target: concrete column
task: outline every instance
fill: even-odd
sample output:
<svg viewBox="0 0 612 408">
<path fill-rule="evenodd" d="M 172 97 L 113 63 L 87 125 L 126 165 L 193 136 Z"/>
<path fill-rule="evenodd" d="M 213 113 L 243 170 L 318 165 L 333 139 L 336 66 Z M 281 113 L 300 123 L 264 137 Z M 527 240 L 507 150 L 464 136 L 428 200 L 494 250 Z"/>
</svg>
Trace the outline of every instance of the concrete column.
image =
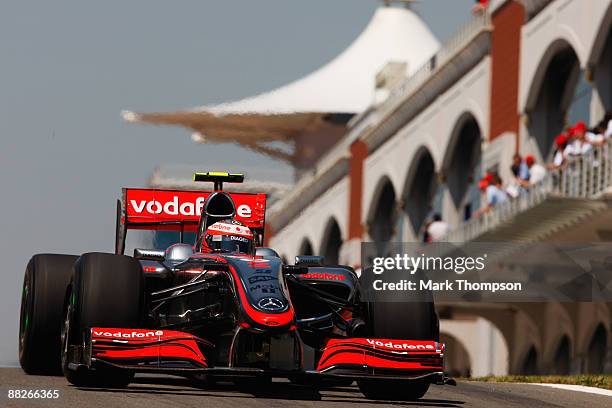
<svg viewBox="0 0 612 408">
<path fill-rule="evenodd" d="M 492 20 L 494 28 L 492 35 L 491 53 L 492 67 L 491 86 L 490 135 L 484 137 L 491 140 L 506 132 L 511 132 L 518 136 L 520 115 L 518 105 L 521 38 L 521 32 L 525 19 L 525 13 L 524 6 L 519 1 L 508 1 L 493 13 Z"/>
<path fill-rule="evenodd" d="M 340 259 L 343 264 L 359 267 L 361 263 L 361 249 L 360 245 L 365 231 L 362 219 L 361 219 L 363 200 L 364 162 L 368 155 L 368 148 L 366 143 L 360 140 L 356 140 L 350 147 L 349 178 L 348 213 L 348 230 L 347 239 L 342 246 L 340 252 Z"/>
</svg>

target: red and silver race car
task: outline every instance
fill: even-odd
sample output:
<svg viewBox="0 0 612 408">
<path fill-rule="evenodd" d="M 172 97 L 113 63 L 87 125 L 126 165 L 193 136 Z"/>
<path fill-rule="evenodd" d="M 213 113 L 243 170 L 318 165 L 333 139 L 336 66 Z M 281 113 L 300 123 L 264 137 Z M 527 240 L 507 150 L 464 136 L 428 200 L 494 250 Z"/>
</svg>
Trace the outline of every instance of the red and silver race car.
<svg viewBox="0 0 612 408">
<path fill-rule="evenodd" d="M 213 192 L 142 189 L 124 189 L 122 200 L 117 202 L 116 253 L 87 253 L 80 256 L 39 254 L 32 257 L 25 272 L 21 310 L 19 348 L 21 365 L 28 374 L 62 372 L 70 383 L 80 386 L 127 387 L 135 373 L 166 373 L 213 381 L 226 378 L 241 384 L 264 384 L 276 376 L 314 385 L 356 381 L 366 398 L 415 400 L 425 395 L 430 385 L 450 382 L 443 374 L 444 345 L 439 342 L 438 320 L 432 303 L 364 302 L 357 275 L 349 266 L 328 266 L 320 256 L 297 256 L 294 265 L 285 265 L 274 250 L 260 246 L 263 241 L 266 200 L 265 194 L 230 193 L 223 191 L 223 182 L 242 182 L 243 175 L 215 172 L 195 173 L 194 180 L 215 183 Z M 136 249 L 131 257 L 123 254 L 129 229 L 179 231 L 180 239 L 165 250 Z M 183 243 L 186 232 L 195 232 L 195 242 Z"/>
</svg>

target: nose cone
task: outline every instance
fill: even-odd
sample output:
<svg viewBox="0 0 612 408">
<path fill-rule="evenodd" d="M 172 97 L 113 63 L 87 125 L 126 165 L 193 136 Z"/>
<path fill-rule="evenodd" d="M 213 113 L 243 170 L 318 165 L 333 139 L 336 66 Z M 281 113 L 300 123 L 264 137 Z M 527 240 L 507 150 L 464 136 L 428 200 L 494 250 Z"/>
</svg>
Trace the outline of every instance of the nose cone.
<svg viewBox="0 0 612 408">
<path fill-rule="evenodd" d="M 295 316 L 293 308 L 282 287 L 281 260 L 277 258 L 258 258 L 242 256 L 227 256 L 231 271 L 236 283 L 240 305 L 243 315 L 245 327 L 270 328 L 277 328 L 289 326 L 295 322 Z"/>
</svg>

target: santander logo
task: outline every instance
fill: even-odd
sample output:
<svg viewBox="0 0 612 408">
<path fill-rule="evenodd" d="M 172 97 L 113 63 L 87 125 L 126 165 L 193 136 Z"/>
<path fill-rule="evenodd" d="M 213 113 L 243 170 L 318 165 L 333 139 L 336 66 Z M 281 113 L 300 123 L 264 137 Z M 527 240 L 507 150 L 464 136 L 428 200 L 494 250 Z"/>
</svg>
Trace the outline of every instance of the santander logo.
<svg viewBox="0 0 612 408">
<path fill-rule="evenodd" d="M 167 201 L 149 200 L 138 200 L 130 199 L 130 205 L 136 214 L 141 214 L 146 213 L 155 215 L 160 214 L 170 215 L 195 216 L 200 216 L 206 200 L 206 197 L 199 197 L 192 201 L 181 201 L 176 194 L 172 199 Z M 243 218 L 250 218 L 252 215 L 252 210 L 250 206 L 243 204 L 236 209 L 237 215 Z"/>
<path fill-rule="evenodd" d="M 366 340 L 369 344 L 373 346 L 384 347 L 393 349 L 410 350 L 435 350 L 435 346 L 428 344 L 416 344 L 400 343 L 392 341 L 388 341 L 384 342 L 379 340 L 367 339 Z"/>
</svg>

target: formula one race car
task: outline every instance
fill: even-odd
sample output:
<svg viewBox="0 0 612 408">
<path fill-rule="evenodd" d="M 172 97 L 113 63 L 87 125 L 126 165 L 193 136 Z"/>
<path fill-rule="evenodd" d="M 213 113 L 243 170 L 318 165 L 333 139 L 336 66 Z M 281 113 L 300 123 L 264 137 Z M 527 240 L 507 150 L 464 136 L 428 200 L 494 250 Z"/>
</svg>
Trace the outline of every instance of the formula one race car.
<svg viewBox="0 0 612 408">
<path fill-rule="evenodd" d="M 223 182 L 243 182 L 243 175 L 215 172 L 194 174 L 194 181 L 214 182 L 213 192 L 142 189 L 124 189 L 122 200 L 117 200 L 116 253 L 87 253 L 80 256 L 39 254 L 32 257 L 25 272 L 21 310 L 19 348 L 21 366 L 28 374 L 62 372 L 70 383 L 79 386 L 127 387 L 135 373 L 165 373 L 212 381 L 226 378 L 239 384 L 264 384 L 279 376 L 304 385 L 355 381 L 368 399 L 419 399 L 431 385 L 449 382 L 443 373 L 444 344 L 439 343 L 438 319 L 432 303 L 365 302 L 354 270 L 347 266 L 326 266 L 320 256 L 297 256 L 294 265 L 285 264 L 274 250 L 260 246 L 263 241 L 266 199 L 264 194 L 224 193 Z M 179 231 L 180 240 L 164 250 L 134 249 L 134 257 L 124 255 L 126 236 L 129 229 Z M 195 242 L 183 243 L 187 231 L 196 232 Z"/>
</svg>

